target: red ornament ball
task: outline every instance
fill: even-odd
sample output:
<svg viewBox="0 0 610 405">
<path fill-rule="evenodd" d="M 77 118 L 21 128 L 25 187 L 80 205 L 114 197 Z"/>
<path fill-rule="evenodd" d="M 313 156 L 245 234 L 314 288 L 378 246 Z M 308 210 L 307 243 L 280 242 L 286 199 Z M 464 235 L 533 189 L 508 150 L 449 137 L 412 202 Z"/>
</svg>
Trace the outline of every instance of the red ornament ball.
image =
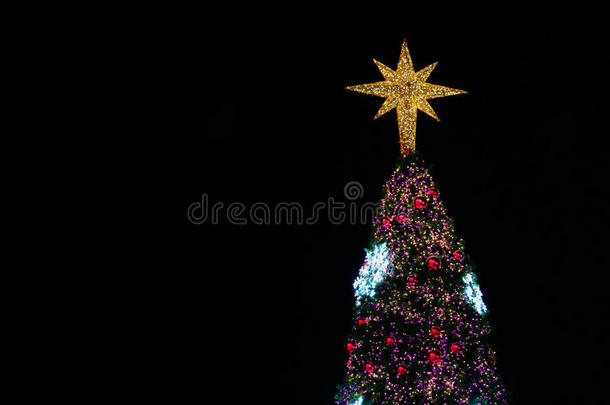
<svg viewBox="0 0 610 405">
<path fill-rule="evenodd" d="M 461 343 L 456 343 L 458 342 L 451 344 L 451 351 L 452 353 L 456 353 L 458 354 L 462 352 Z"/>
<path fill-rule="evenodd" d="M 389 345 L 394 345 L 396 343 L 396 339 L 395 338 L 390 336 L 385 339 L 386 343 L 386 345 L 391 346 Z"/>
<path fill-rule="evenodd" d="M 437 270 L 439 269 L 441 265 L 441 261 L 438 257 L 434 256 L 430 256 L 426 261 L 426 265 L 429 270 Z"/>
<path fill-rule="evenodd" d="M 382 221 L 382 226 L 385 227 L 389 226 L 390 224 L 390 219 L 388 218 L 383 218 Z"/>
<path fill-rule="evenodd" d="M 408 219 L 406 215 L 402 214 L 401 214 L 397 216 L 397 221 L 400 223 L 406 223 Z"/>
<path fill-rule="evenodd" d="M 416 276 L 409 276 L 407 280 L 408 285 L 413 286 L 411 285 L 416 285 L 418 281 Z"/>
<path fill-rule="evenodd" d="M 355 348 L 355 347 L 352 343 L 348 343 L 347 342 L 346 349 L 348 352 L 352 352 Z"/>
<path fill-rule="evenodd" d="M 366 319 L 358 319 L 357 324 L 358 322 L 358 326 L 362 326 L 364 324 L 368 322 L 368 320 Z"/>
<path fill-rule="evenodd" d="M 434 364 L 437 364 L 441 362 L 441 355 L 439 351 L 437 350 L 434 350 L 430 351 L 428 356 L 428 360 Z"/>
<path fill-rule="evenodd" d="M 433 187 L 433 188 L 428 189 L 428 194 L 430 195 L 435 199 L 437 199 L 439 195 L 439 193 L 437 189 Z"/>
<path fill-rule="evenodd" d="M 430 333 L 434 338 L 438 338 L 440 337 L 442 332 L 439 326 L 433 326 L 430 331 Z"/>
<path fill-rule="evenodd" d="M 456 250 L 453 254 L 454 258 L 459 261 L 462 261 L 464 258 L 464 253 L 460 250 Z"/>
<path fill-rule="evenodd" d="M 374 367 L 373 363 L 369 362 L 368 361 L 365 365 L 365 371 L 371 373 L 369 372 L 373 372 L 374 368 Z"/>
<path fill-rule="evenodd" d="M 397 371 L 398 376 L 399 376 L 403 375 L 407 373 L 407 369 L 406 366 L 401 364 L 401 365 L 398 366 Z"/>
<path fill-rule="evenodd" d="M 421 197 L 416 197 L 413 201 L 413 206 L 418 209 L 422 210 L 426 208 L 428 204 L 426 199 L 425 198 L 420 196 Z"/>
</svg>

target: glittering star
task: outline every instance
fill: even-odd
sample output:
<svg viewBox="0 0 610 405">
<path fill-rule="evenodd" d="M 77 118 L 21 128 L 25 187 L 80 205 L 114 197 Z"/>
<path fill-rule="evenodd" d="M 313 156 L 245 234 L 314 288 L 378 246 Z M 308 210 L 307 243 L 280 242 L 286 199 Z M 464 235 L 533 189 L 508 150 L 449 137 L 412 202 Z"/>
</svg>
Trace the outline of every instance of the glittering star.
<svg viewBox="0 0 610 405">
<path fill-rule="evenodd" d="M 415 73 L 408 48 L 404 39 L 397 68 L 395 71 L 375 60 L 374 61 L 386 81 L 383 81 L 346 87 L 350 90 L 386 98 L 376 115 L 375 119 L 395 108 L 397 113 L 401 150 L 401 154 L 406 155 L 415 150 L 415 142 L 417 109 L 438 120 L 439 119 L 427 100 L 442 97 L 466 93 L 465 91 L 432 84 L 426 82 L 430 74 L 437 64 L 436 62 Z"/>
</svg>

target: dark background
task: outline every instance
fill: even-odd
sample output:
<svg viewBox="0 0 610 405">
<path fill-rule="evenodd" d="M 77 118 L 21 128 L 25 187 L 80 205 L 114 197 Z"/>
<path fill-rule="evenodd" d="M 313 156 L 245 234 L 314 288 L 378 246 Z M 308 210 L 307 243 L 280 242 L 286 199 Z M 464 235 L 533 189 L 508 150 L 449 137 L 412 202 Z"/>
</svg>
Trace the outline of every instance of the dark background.
<svg viewBox="0 0 610 405">
<path fill-rule="evenodd" d="M 159 248 L 172 259 L 155 274 L 161 284 L 154 294 L 162 320 L 159 348 L 167 361 L 165 385 L 171 386 L 177 403 L 208 400 L 211 395 L 222 395 L 222 403 L 331 404 L 335 386 L 343 380 L 345 356 L 344 342 L 352 323 L 353 282 L 367 246 L 370 225 L 334 225 L 324 218 L 315 225 L 230 225 L 223 210 L 219 224 L 193 225 L 187 221 L 187 207 L 207 193 L 211 204 L 300 202 L 306 209 L 331 197 L 344 202 L 343 185 L 352 180 L 364 185 L 364 201 L 378 201 L 400 150 L 394 110 L 376 121 L 372 120 L 383 99 L 345 91 L 344 86 L 382 80 L 372 57 L 395 69 L 403 36 L 407 40 L 416 70 L 439 61 L 428 82 L 466 90 L 468 94 L 430 101 L 441 122 L 419 113 L 416 144 L 429 163 L 444 202 L 475 264 L 494 330 L 493 341 L 501 374 L 515 404 L 601 403 L 608 373 L 606 324 L 608 313 L 606 290 L 608 213 L 606 127 L 601 125 L 603 90 L 607 67 L 600 25 L 587 17 L 546 15 L 525 19 L 520 12 L 504 19 L 502 10 L 466 20 L 451 16 L 438 20 L 430 10 L 421 17 L 397 13 L 393 21 L 371 18 L 394 13 L 394 9 L 361 9 L 358 16 L 318 17 L 316 13 L 293 11 L 287 19 L 263 11 L 242 20 L 211 14 L 201 18 L 160 16 L 145 30 L 136 32 L 132 48 L 136 58 L 144 45 L 149 52 L 142 70 L 154 108 L 146 118 L 151 128 L 141 141 L 161 146 L 150 157 L 155 163 L 157 180 L 170 186 L 156 195 L 173 218 Z"/>
</svg>

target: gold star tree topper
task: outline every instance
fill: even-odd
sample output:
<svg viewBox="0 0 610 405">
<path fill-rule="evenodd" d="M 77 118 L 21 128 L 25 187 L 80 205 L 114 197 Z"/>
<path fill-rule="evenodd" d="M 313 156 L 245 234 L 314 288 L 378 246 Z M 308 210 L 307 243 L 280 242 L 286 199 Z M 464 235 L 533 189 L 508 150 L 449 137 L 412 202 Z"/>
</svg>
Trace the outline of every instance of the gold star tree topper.
<svg viewBox="0 0 610 405">
<path fill-rule="evenodd" d="M 346 87 L 350 90 L 386 98 L 376 115 L 375 119 L 396 107 L 397 113 L 401 150 L 401 154 L 406 156 L 415 149 L 415 142 L 417 110 L 424 112 L 438 121 L 439 119 L 427 100 L 442 97 L 466 93 L 465 91 L 432 84 L 426 82 L 430 74 L 437 64 L 436 62 L 419 71 L 415 72 L 406 42 L 403 38 L 402 47 L 396 71 L 373 59 L 386 81 L 383 81 Z"/>
</svg>

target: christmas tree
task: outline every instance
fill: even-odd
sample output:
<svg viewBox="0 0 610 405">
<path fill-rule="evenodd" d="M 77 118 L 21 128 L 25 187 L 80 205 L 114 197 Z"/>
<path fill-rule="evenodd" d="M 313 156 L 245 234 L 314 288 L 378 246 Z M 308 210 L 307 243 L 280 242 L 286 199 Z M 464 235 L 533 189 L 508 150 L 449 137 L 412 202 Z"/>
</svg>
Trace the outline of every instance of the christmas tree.
<svg viewBox="0 0 610 405">
<path fill-rule="evenodd" d="M 427 99 L 459 94 L 463 91 L 426 83 L 435 63 L 415 73 L 406 42 L 403 41 L 398 67 L 395 71 L 376 61 L 385 81 L 349 87 L 348 89 L 387 98 L 376 117 L 396 108 L 400 135 L 401 155 L 396 169 L 384 188 L 384 195 L 374 222 L 372 241 L 354 284 L 355 294 L 354 325 L 346 344 L 348 354 L 346 382 L 337 388 L 336 403 L 341 405 L 450 404 L 507 404 L 507 395 L 496 369 L 494 353 L 486 340 L 490 332 L 485 303 L 463 241 L 457 236 L 424 160 L 415 149 L 415 123 L 418 109 L 438 120 Z"/>
</svg>

